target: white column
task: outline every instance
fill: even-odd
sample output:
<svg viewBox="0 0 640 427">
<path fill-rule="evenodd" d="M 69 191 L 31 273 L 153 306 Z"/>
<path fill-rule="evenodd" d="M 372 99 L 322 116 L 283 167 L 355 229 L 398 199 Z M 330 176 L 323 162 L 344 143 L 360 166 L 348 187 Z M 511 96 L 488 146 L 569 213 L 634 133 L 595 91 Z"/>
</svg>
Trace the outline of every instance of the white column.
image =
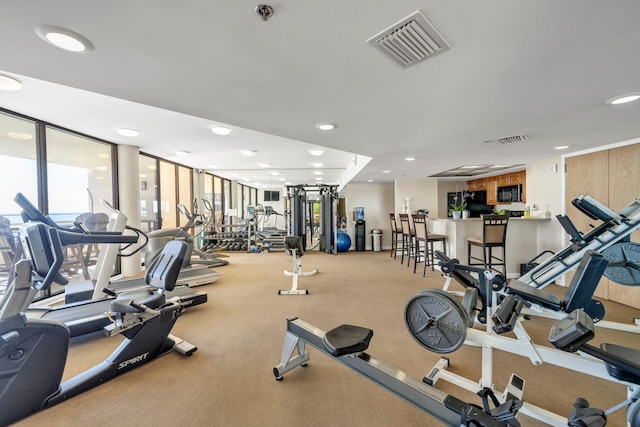
<svg viewBox="0 0 640 427">
<path fill-rule="evenodd" d="M 119 210 L 128 217 L 128 225 L 138 228 L 140 228 L 140 209 L 139 205 L 140 201 L 139 174 L 139 148 L 134 146 L 126 145 L 118 145 L 118 174 L 119 184 L 118 188 L 119 200 Z M 133 276 L 138 275 L 141 271 L 141 259 L 139 253 L 131 257 L 121 257 L 121 262 L 122 274 L 125 276 Z M 128 231 L 126 233 L 134 234 Z"/>
</svg>

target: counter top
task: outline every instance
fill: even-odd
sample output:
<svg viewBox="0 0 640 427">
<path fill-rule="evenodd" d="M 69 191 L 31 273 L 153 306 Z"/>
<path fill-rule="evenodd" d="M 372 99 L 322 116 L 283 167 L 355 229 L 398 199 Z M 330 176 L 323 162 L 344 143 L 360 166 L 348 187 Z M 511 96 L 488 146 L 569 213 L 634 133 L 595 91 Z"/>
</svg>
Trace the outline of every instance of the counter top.
<svg viewBox="0 0 640 427">
<path fill-rule="evenodd" d="M 428 218 L 428 220 L 446 221 L 457 222 L 464 221 L 462 222 L 482 221 L 482 218 L 470 218 L 462 219 L 464 218 L 459 219 L 447 218 Z M 510 217 L 508 221 L 550 221 L 552 218 L 531 217 L 533 218 L 515 217 Z"/>
</svg>

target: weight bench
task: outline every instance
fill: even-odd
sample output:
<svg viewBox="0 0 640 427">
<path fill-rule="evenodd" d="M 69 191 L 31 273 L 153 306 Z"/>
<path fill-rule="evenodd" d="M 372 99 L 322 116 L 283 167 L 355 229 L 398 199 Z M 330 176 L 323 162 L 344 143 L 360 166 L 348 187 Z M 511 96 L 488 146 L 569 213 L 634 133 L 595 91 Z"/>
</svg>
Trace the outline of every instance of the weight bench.
<svg viewBox="0 0 640 427">
<path fill-rule="evenodd" d="M 278 295 L 309 294 L 308 290 L 298 290 L 298 277 L 305 277 L 314 275 L 318 273 L 318 269 L 315 269 L 309 272 L 302 272 L 302 257 L 304 254 L 304 250 L 299 236 L 288 236 L 284 238 L 284 244 L 287 255 L 291 256 L 293 260 L 293 271 L 284 270 L 284 274 L 287 276 L 293 276 L 291 290 L 279 290 Z"/>
<path fill-rule="evenodd" d="M 516 280 L 509 280 L 504 290 L 506 294 L 512 294 L 524 300 L 525 305 L 531 305 L 535 304 L 545 309 L 557 312 L 562 312 L 562 317 L 580 307 L 591 317 L 594 322 L 598 322 L 604 318 L 605 309 L 602 303 L 592 298 L 598 284 L 607 266 L 607 261 L 603 255 L 589 249 L 584 254 L 572 279 L 564 295 L 561 299 L 550 293 Z"/>
</svg>

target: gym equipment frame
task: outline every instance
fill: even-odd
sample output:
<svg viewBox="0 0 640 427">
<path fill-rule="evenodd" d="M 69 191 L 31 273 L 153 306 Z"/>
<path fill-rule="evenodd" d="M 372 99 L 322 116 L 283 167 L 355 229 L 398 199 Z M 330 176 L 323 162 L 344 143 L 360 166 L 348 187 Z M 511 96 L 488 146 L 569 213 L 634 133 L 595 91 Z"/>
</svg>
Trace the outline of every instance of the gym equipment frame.
<svg viewBox="0 0 640 427">
<path fill-rule="evenodd" d="M 187 249 L 185 242 L 171 241 L 148 268 L 144 279 L 153 290 L 135 290 L 123 293 L 111 302 L 113 323 L 104 330 L 109 335 L 123 334 L 124 340 L 107 359 L 90 369 L 61 383 L 68 352 L 70 333 L 68 327 L 58 321 L 29 319 L 19 310 L 32 294 L 29 289 L 47 290 L 54 282 L 62 283 L 66 280 L 58 273 L 64 259 L 63 246 L 78 243 L 78 233 L 68 232 L 37 222 L 30 222 L 21 225 L 20 234 L 28 258 L 17 262 L 13 286 L 0 302 L 0 408 L 0 425 L 8 425 L 44 408 L 49 407 L 75 396 L 173 350 L 189 356 L 198 348 L 170 334 L 183 309 L 178 302 L 165 299 L 164 291 L 173 288 Z"/>
<path fill-rule="evenodd" d="M 326 333 L 322 330 L 298 318 L 289 318 L 287 322 L 287 328 L 281 360 L 279 364 L 272 369 L 277 381 L 282 380 L 284 374 L 300 366 L 306 367 L 310 356 L 306 349 L 307 343 L 319 351 L 328 355 L 343 364 L 446 425 L 451 426 L 520 426 L 512 423 L 521 404 L 519 400 L 511 399 L 491 410 L 491 415 L 476 406 L 462 401 L 408 375 L 374 358 L 365 352 L 373 334 L 373 330 L 349 325 L 343 325 Z"/>
<path fill-rule="evenodd" d="M 640 228 L 640 199 L 636 199 L 618 212 L 615 212 L 588 195 L 581 195 L 572 201 L 573 205 L 592 219 L 602 220 L 601 224 L 583 235 L 578 231 L 568 217 L 561 215 L 557 215 L 558 220 L 570 237 L 570 243 L 567 247 L 530 270 L 517 280 L 523 283 L 540 288 L 549 284 L 575 267 L 580 261 L 587 250 L 601 252 L 616 243 L 625 241 L 636 229 Z"/>
<path fill-rule="evenodd" d="M 496 349 L 529 358 L 532 364 L 537 365 L 548 363 L 625 385 L 629 396 L 638 388 L 635 384 L 613 377 L 609 373 L 605 363 L 600 360 L 577 353 L 569 353 L 543 346 L 534 344 L 523 326 L 520 314 L 523 302 L 511 294 L 497 306 L 497 293 L 493 288 L 493 274 L 488 270 L 484 271 L 486 291 L 483 293 L 492 299 L 481 306 L 487 309 L 486 331 L 473 328 L 471 320 L 477 304 L 478 289 L 474 287 L 467 287 L 462 304 L 450 294 L 441 290 L 427 290 L 419 293 L 409 300 L 405 309 L 405 321 L 408 329 L 417 342 L 432 352 L 441 353 L 450 353 L 458 349 L 463 344 L 482 348 L 481 377 L 479 382 L 461 376 L 448 371 L 449 360 L 443 356 L 423 380 L 432 386 L 440 379 L 477 393 L 482 388 L 493 388 L 493 350 Z M 567 426 L 566 418 L 525 402 L 520 411 L 555 426 Z M 500 334 L 513 330 L 515 339 Z M 473 269 L 467 266 L 456 266 L 456 268 Z"/>
</svg>

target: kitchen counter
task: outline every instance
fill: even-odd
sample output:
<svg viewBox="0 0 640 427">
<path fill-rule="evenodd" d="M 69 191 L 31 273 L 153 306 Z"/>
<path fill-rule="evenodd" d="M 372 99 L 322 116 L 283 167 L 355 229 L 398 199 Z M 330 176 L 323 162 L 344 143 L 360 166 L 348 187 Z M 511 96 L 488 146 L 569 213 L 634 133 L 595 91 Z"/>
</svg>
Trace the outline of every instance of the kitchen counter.
<svg viewBox="0 0 640 427">
<path fill-rule="evenodd" d="M 509 219 L 506 241 L 506 251 L 507 273 L 508 277 L 520 277 L 520 264 L 528 262 L 538 254 L 537 245 L 538 225 L 551 221 L 551 218 L 534 218 L 514 217 Z M 447 235 L 447 255 L 452 258 L 457 258 L 461 264 L 467 264 L 467 247 L 466 238 L 471 237 L 482 237 L 483 232 L 482 219 L 478 218 L 459 219 L 445 218 L 428 219 L 428 230 L 433 233 Z M 481 254 L 480 250 L 475 248 L 474 253 Z M 439 249 L 437 244 L 434 249 Z"/>
</svg>

